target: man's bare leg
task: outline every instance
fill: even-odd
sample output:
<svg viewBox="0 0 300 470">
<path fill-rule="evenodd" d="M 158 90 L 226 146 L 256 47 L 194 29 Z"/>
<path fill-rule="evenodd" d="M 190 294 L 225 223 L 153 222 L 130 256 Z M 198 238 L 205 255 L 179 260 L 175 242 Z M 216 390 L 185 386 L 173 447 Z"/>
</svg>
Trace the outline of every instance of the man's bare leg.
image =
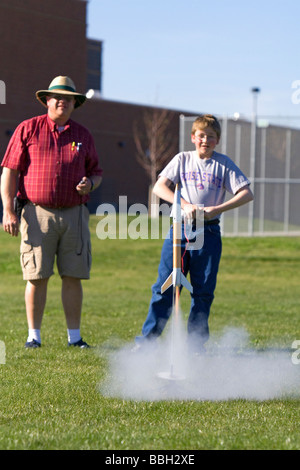
<svg viewBox="0 0 300 470">
<path fill-rule="evenodd" d="M 79 329 L 80 327 L 83 295 L 81 281 L 80 279 L 64 276 L 62 280 L 62 301 L 66 319 L 68 329 Z"/>
<path fill-rule="evenodd" d="M 68 334 L 68 340 L 69 344 L 75 344 L 76 346 L 79 341 L 80 347 L 89 347 L 86 343 L 82 342 L 80 331 L 81 316 L 83 296 L 81 281 L 80 279 L 64 276 L 62 280 L 62 301 L 64 309 L 67 324 Z"/>
<path fill-rule="evenodd" d="M 41 344 L 40 332 L 43 316 L 44 311 L 46 303 L 47 293 L 48 278 L 46 279 L 27 281 L 25 292 L 25 302 L 27 318 L 29 333 L 27 342 L 34 340 Z"/>
</svg>

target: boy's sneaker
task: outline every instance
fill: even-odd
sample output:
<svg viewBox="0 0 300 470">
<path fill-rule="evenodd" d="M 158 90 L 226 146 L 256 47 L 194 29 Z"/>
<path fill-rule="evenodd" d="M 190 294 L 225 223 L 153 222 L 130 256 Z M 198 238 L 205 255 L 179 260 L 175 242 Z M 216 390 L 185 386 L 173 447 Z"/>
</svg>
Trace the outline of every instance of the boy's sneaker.
<svg viewBox="0 0 300 470">
<path fill-rule="evenodd" d="M 69 343 L 68 341 L 68 346 L 78 347 L 82 349 L 86 349 L 91 347 L 85 342 L 81 339 L 80 340 L 74 343 Z"/>
<path fill-rule="evenodd" d="M 203 345 L 199 345 L 201 346 L 189 348 L 189 354 L 193 357 L 197 358 L 198 357 L 202 357 L 206 355 L 206 349 Z"/>
<path fill-rule="evenodd" d="M 157 344 L 156 341 L 152 340 L 143 340 L 145 341 L 140 341 L 135 343 L 135 344 L 130 350 L 130 352 L 134 354 L 145 353 L 151 353 L 155 352 L 157 348 Z"/>
<path fill-rule="evenodd" d="M 131 348 L 130 352 L 135 354 L 136 353 L 140 352 L 142 348 L 142 344 L 141 343 L 137 343 Z"/>
<path fill-rule="evenodd" d="M 25 348 L 39 348 L 41 347 L 41 343 L 40 343 L 34 339 L 33 340 L 25 343 Z"/>
</svg>

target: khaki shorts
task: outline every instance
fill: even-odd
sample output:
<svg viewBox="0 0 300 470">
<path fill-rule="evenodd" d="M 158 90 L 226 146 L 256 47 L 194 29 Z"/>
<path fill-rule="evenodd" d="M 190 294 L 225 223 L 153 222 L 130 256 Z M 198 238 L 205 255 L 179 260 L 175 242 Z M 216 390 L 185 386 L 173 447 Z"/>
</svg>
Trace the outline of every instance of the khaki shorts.
<svg viewBox="0 0 300 470">
<path fill-rule="evenodd" d="M 21 239 L 20 256 L 24 280 L 35 280 L 48 278 L 54 274 L 54 265 L 56 257 L 58 271 L 61 277 L 66 276 L 82 279 L 89 279 L 90 275 L 91 261 L 91 247 L 89 225 L 89 211 L 85 205 L 62 209 L 52 209 L 27 203 L 23 210 L 21 218 Z"/>
</svg>

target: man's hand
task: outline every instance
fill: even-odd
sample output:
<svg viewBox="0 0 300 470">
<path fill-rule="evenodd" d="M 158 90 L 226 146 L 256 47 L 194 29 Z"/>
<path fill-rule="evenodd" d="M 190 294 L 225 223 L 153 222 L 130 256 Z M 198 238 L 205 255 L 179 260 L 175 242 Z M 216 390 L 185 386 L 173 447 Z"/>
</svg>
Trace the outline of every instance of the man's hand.
<svg viewBox="0 0 300 470">
<path fill-rule="evenodd" d="M 3 216 L 2 224 L 3 224 L 4 231 L 8 233 L 12 236 L 13 236 L 17 237 L 19 233 L 19 220 L 16 214 L 13 212 L 4 211 Z"/>
<path fill-rule="evenodd" d="M 80 196 L 86 195 L 87 194 L 91 191 L 92 185 L 90 178 L 84 176 L 80 182 L 76 187 L 76 189 L 78 192 Z"/>
<path fill-rule="evenodd" d="M 88 177 L 84 176 L 81 180 L 76 187 L 76 189 L 78 192 L 80 196 L 86 195 L 92 191 L 93 191 L 99 187 L 102 181 L 102 177 L 99 175 L 92 175 Z"/>
<path fill-rule="evenodd" d="M 15 212 L 14 207 L 14 197 L 16 193 L 18 172 L 17 170 L 13 170 L 5 167 L 2 169 L 1 182 L 1 194 L 3 206 L 3 217 L 2 224 L 5 232 L 9 233 L 12 236 L 18 236 L 19 230 L 19 220 Z"/>
</svg>

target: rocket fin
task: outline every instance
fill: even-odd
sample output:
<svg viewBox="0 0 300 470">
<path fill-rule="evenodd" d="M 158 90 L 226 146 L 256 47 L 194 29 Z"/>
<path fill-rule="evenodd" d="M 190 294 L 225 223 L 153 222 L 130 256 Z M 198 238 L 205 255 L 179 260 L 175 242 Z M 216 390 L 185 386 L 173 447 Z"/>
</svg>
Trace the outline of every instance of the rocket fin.
<svg viewBox="0 0 300 470">
<path fill-rule="evenodd" d="M 173 272 L 172 272 L 167 279 L 163 284 L 161 288 L 161 293 L 164 293 L 171 285 L 172 287 L 173 281 Z"/>
<path fill-rule="evenodd" d="M 174 285 L 174 271 L 169 275 L 169 276 L 167 279 L 163 284 L 161 288 L 161 293 L 164 293 L 167 289 L 173 285 Z M 180 280 L 178 284 L 176 283 L 175 285 L 181 285 L 191 292 L 192 293 L 193 292 L 193 288 L 183 273 L 180 273 Z"/>
<path fill-rule="evenodd" d="M 183 286 L 192 293 L 193 293 L 193 289 L 192 285 L 188 282 L 187 278 L 181 273 L 180 281 L 182 286 Z"/>
</svg>

